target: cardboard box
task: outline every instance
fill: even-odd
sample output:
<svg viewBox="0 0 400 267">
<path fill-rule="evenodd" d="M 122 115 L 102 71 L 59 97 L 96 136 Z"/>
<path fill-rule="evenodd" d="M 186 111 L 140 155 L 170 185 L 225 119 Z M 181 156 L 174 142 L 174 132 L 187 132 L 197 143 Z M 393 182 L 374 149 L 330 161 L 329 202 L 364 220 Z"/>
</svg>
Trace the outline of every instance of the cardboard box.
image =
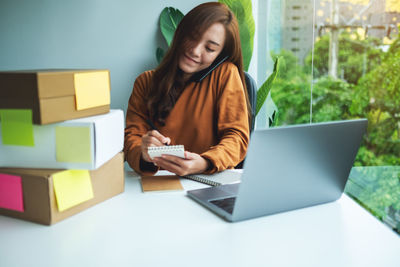
<svg viewBox="0 0 400 267">
<path fill-rule="evenodd" d="M 53 224 L 82 211 L 94 205 L 112 197 L 124 191 L 124 176 L 123 163 L 124 159 L 122 151 L 98 169 L 89 172 L 93 194 L 93 198 L 82 203 L 60 212 L 58 207 L 57 200 L 54 188 L 54 183 L 53 179 L 54 175 L 64 170 L 36 169 L 14 169 L 0 168 L 0 180 L 2 175 L 12 175 L 20 178 L 22 185 L 24 212 L 15 210 L 0 208 L 0 215 L 3 215 L 48 225 Z"/>
<path fill-rule="evenodd" d="M 31 109 L 33 113 L 33 124 L 46 124 L 95 115 L 107 113 L 109 111 L 110 99 L 110 75 L 108 70 L 56 70 L 38 70 L 10 71 L 0 72 L 0 109 Z"/>
<path fill-rule="evenodd" d="M 4 142 L 2 125 L 0 123 L 0 167 L 37 168 L 68 169 L 77 169 L 92 170 L 98 168 L 112 157 L 123 149 L 124 137 L 124 115 L 122 110 L 112 110 L 106 114 L 77 119 L 48 125 L 33 125 L 31 131 L 33 134 L 33 146 L 15 145 Z M 13 134 L 12 129 L 8 135 Z"/>
</svg>

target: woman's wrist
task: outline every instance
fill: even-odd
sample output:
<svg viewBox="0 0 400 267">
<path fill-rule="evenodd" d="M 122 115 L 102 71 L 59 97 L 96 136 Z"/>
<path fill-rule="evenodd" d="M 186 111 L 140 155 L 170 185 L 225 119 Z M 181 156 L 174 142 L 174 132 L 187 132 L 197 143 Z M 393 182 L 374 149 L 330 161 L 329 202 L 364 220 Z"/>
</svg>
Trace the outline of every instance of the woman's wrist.
<svg viewBox="0 0 400 267">
<path fill-rule="evenodd" d="M 205 163 L 205 167 L 202 172 L 206 172 L 210 171 L 213 167 L 213 165 L 211 161 L 212 160 L 207 159 L 209 158 L 202 157 L 200 158 L 204 159 Z"/>
</svg>

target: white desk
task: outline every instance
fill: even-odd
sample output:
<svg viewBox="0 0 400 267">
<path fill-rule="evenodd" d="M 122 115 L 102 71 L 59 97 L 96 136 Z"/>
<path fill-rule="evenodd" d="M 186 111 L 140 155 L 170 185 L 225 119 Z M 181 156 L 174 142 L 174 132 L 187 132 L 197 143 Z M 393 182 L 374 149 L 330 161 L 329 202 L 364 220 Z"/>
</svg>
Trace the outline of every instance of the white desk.
<svg viewBox="0 0 400 267">
<path fill-rule="evenodd" d="M 187 197 L 184 192 L 142 193 L 139 179 L 128 172 L 126 176 L 126 187 L 124 193 L 52 226 L 45 226 L 2 216 L 0 216 L 0 267 L 47 266 L 116 266 L 152 266 L 156 267 L 175 266 L 294 266 L 322 266 L 381 267 L 400 267 L 400 237 L 345 195 L 337 202 L 232 224 L 225 221 Z M 186 190 L 199 188 L 204 185 L 185 179 L 182 183 Z"/>
</svg>

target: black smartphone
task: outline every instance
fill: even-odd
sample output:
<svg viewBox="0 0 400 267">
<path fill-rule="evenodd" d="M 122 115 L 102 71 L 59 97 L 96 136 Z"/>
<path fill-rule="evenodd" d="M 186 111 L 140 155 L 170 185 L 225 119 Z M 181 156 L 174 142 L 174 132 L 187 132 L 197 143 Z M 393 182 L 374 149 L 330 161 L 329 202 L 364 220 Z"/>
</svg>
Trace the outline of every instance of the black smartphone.
<svg viewBox="0 0 400 267">
<path fill-rule="evenodd" d="M 222 63 L 229 57 L 227 56 L 219 56 L 209 67 L 194 74 L 193 73 L 192 80 L 196 82 L 200 82 L 208 75 L 217 67 Z"/>
</svg>

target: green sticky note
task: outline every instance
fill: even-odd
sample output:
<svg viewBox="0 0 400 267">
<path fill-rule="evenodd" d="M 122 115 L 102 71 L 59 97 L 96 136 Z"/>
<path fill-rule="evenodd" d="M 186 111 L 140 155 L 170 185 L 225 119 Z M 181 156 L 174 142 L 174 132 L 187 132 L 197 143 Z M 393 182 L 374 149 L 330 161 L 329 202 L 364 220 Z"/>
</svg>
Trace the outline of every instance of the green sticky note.
<svg viewBox="0 0 400 267">
<path fill-rule="evenodd" d="M 78 127 L 56 126 L 56 160 L 59 162 L 89 163 L 91 162 L 91 134 L 90 127 Z"/>
<path fill-rule="evenodd" d="M 93 198 L 93 191 L 89 171 L 85 170 L 67 170 L 53 174 L 53 185 L 55 193 L 58 209 L 59 211 L 63 211 L 86 201 Z"/>
<path fill-rule="evenodd" d="M 32 120 L 32 110 L 28 109 L 0 109 L 1 124 L 2 136 L 2 143 L 5 145 L 34 146 L 34 138 Z"/>
</svg>

